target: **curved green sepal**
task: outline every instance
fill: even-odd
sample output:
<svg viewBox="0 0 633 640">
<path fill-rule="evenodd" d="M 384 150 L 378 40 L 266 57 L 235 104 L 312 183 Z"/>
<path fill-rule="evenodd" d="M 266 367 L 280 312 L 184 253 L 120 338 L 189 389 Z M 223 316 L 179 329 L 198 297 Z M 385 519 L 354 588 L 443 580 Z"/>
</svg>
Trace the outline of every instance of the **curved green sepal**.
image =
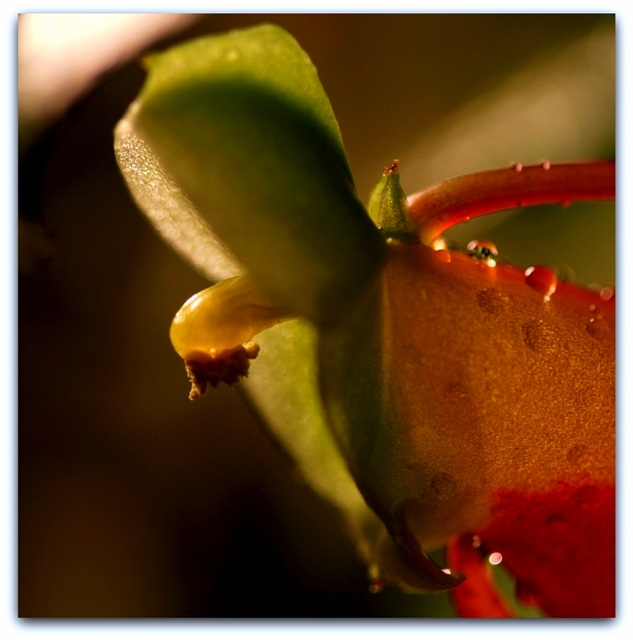
<svg viewBox="0 0 633 640">
<path fill-rule="evenodd" d="M 398 161 L 394 161 L 384 172 L 380 180 L 371 193 L 368 205 L 368 212 L 378 228 L 387 237 L 410 243 L 419 243 L 419 238 L 407 202 L 407 197 L 401 186 L 398 168 Z"/>
<path fill-rule="evenodd" d="M 284 306 L 322 326 L 335 323 L 349 308 L 383 262 L 384 242 L 357 197 L 336 121 L 312 63 L 292 37 L 277 26 L 266 25 L 197 40 L 147 58 L 149 77 L 137 101 L 131 107 L 119 131 L 133 130 L 151 149 L 191 203 L 261 286 Z"/>
</svg>

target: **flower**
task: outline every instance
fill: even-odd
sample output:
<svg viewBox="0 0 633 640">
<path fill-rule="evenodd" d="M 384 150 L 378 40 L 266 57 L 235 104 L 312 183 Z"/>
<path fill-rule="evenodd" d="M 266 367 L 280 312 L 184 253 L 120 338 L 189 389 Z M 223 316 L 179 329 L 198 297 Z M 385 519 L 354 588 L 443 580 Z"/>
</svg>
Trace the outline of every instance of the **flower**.
<svg viewBox="0 0 633 640">
<path fill-rule="evenodd" d="M 196 397 L 223 379 L 231 384 L 248 374 L 245 387 L 316 490 L 344 513 L 375 584 L 389 583 L 411 591 L 428 592 L 453 589 L 458 610 L 464 615 L 508 615 L 482 568 L 485 559 L 502 560 L 517 579 L 518 593 L 552 616 L 614 616 L 614 298 L 558 280 L 553 270 L 538 265 L 526 271 L 503 262 L 492 244 L 479 241 L 464 252 L 447 247 L 441 233 L 461 220 L 517 205 L 613 197 L 614 170 L 612 163 L 518 166 L 448 181 L 407 199 L 400 186 L 397 162 L 387 168 L 365 209 L 357 197 L 336 120 L 310 61 L 294 40 L 278 27 L 266 26 L 194 41 L 147 60 L 149 80 L 116 130 L 116 156 L 133 196 L 171 242 L 182 247 L 183 234 L 193 239 L 192 260 L 221 239 L 221 260 L 209 275 L 223 281 L 190 299 L 173 321 L 171 338 L 186 363 Z M 449 544 L 448 569 L 441 569 L 424 551 Z"/>
</svg>

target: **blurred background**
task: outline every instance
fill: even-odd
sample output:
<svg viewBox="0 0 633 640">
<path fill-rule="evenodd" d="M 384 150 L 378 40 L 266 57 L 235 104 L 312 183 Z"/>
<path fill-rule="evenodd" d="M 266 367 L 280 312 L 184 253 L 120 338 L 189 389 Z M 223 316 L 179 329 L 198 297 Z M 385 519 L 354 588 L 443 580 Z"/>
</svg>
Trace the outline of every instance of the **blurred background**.
<svg viewBox="0 0 633 640">
<path fill-rule="evenodd" d="M 361 199 L 365 200 L 384 167 L 399 157 L 404 190 L 411 194 L 440 179 L 511 164 L 615 156 L 615 18 L 611 15 L 309 15 L 99 16 L 25 14 L 18 21 L 19 173 L 18 276 L 18 604 L 21 617 L 149 617 L 284 618 L 451 617 L 448 597 L 369 592 L 366 573 L 330 509 L 314 497 L 237 390 L 220 389 L 194 404 L 187 400 L 188 382 L 167 337 L 171 319 L 186 298 L 209 284 L 160 240 L 128 195 L 113 158 L 113 128 L 143 84 L 142 50 L 157 50 L 192 37 L 265 22 L 277 23 L 292 33 L 314 61 L 340 124 Z M 584 284 L 611 285 L 615 282 L 615 207 L 607 204 L 535 209 L 495 216 L 453 230 L 458 243 L 484 236 L 497 244 L 500 254 L 520 264 L 550 264 Z"/>
</svg>

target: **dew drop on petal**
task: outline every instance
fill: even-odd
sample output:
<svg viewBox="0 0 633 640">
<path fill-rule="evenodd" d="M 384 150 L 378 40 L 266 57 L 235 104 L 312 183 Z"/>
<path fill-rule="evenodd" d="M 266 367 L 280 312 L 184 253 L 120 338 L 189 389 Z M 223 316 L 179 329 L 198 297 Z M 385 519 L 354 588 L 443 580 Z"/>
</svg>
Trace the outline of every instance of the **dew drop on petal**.
<svg viewBox="0 0 633 640">
<path fill-rule="evenodd" d="M 556 353 L 556 338 L 555 333 L 552 327 L 540 320 L 526 322 L 522 326 L 522 335 L 524 343 L 533 351 L 539 353 Z"/>
<path fill-rule="evenodd" d="M 574 444 L 567 452 L 566 457 L 568 462 L 573 465 L 579 467 L 584 467 L 589 465 L 592 460 L 591 452 L 587 446 L 583 444 Z"/>
<path fill-rule="evenodd" d="M 517 172 L 521 172 L 523 168 L 522 164 L 518 162 L 514 162 L 510 164 L 511 169 L 512 169 Z"/>
<path fill-rule="evenodd" d="M 510 300 L 509 296 L 494 287 L 490 287 L 482 290 L 477 294 L 476 299 L 479 306 L 482 310 L 490 314 L 495 315 L 501 314 L 508 309 Z"/>
<path fill-rule="evenodd" d="M 609 325 L 603 318 L 599 317 L 595 317 L 590 319 L 587 324 L 586 327 L 587 332 L 595 339 L 599 340 L 603 338 L 608 335 L 609 331 Z"/>
<path fill-rule="evenodd" d="M 541 162 L 541 167 L 545 170 L 549 170 L 551 166 L 550 162 L 547 160 L 545 160 Z"/>
<path fill-rule="evenodd" d="M 555 274 L 550 268 L 543 266 L 531 266 L 525 272 L 525 280 L 528 285 L 529 286 L 536 291 L 543 294 L 546 301 L 551 297 L 556 290 L 557 284 L 557 278 Z"/>
<path fill-rule="evenodd" d="M 492 565 L 498 565 L 502 562 L 503 558 L 501 553 L 497 552 L 494 552 L 490 554 L 488 558 L 488 562 Z"/>
<path fill-rule="evenodd" d="M 435 251 L 434 258 L 438 261 L 444 263 L 450 263 L 452 259 L 450 252 L 446 249 L 440 249 Z"/>
<path fill-rule="evenodd" d="M 605 287 L 600 290 L 600 296 L 603 301 L 610 301 L 614 294 L 614 290 L 609 287 Z"/>
<path fill-rule="evenodd" d="M 373 594 L 377 594 L 382 592 L 384 588 L 386 582 L 382 579 L 377 579 L 370 583 L 369 588 L 369 592 Z"/>
<path fill-rule="evenodd" d="M 467 248 L 468 254 L 473 257 L 484 262 L 487 266 L 492 267 L 496 266 L 496 259 L 498 255 L 498 250 L 494 243 L 486 240 L 474 240 L 468 243 Z"/>
</svg>

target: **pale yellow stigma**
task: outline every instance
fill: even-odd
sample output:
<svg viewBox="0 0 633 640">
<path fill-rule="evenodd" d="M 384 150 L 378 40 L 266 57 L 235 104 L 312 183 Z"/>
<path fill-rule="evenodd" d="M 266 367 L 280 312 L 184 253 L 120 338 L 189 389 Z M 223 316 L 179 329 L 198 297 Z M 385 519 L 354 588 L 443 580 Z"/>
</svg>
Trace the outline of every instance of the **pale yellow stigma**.
<svg viewBox="0 0 633 640">
<path fill-rule="evenodd" d="M 275 304 L 262 292 L 248 275 L 242 275 L 221 282 L 194 295 L 188 299 L 173 319 L 170 331 L 170 338 L 177 353 L 184 358 L 195 352 L 212 354 L 235 348 L 250 341 L 257 333 L 291 317 Z"/>
<path fill-rule="evenodd" d="M 171 341 L 176 351 L 184 360 L 192 386 L 190 398 L 194 399 L 202 395 L 208 386 L 215 387 L 222 382 L 231 386 L 247 375 L 250 360 L 256 358 L 259 348 L 251 340 L 259 332 L 292 317 L 263 293 L 248 275 L 242 275 L 221 282 L 196 294 L 188 299 L 173 319 L 170 331 Z"/>
</svg>

